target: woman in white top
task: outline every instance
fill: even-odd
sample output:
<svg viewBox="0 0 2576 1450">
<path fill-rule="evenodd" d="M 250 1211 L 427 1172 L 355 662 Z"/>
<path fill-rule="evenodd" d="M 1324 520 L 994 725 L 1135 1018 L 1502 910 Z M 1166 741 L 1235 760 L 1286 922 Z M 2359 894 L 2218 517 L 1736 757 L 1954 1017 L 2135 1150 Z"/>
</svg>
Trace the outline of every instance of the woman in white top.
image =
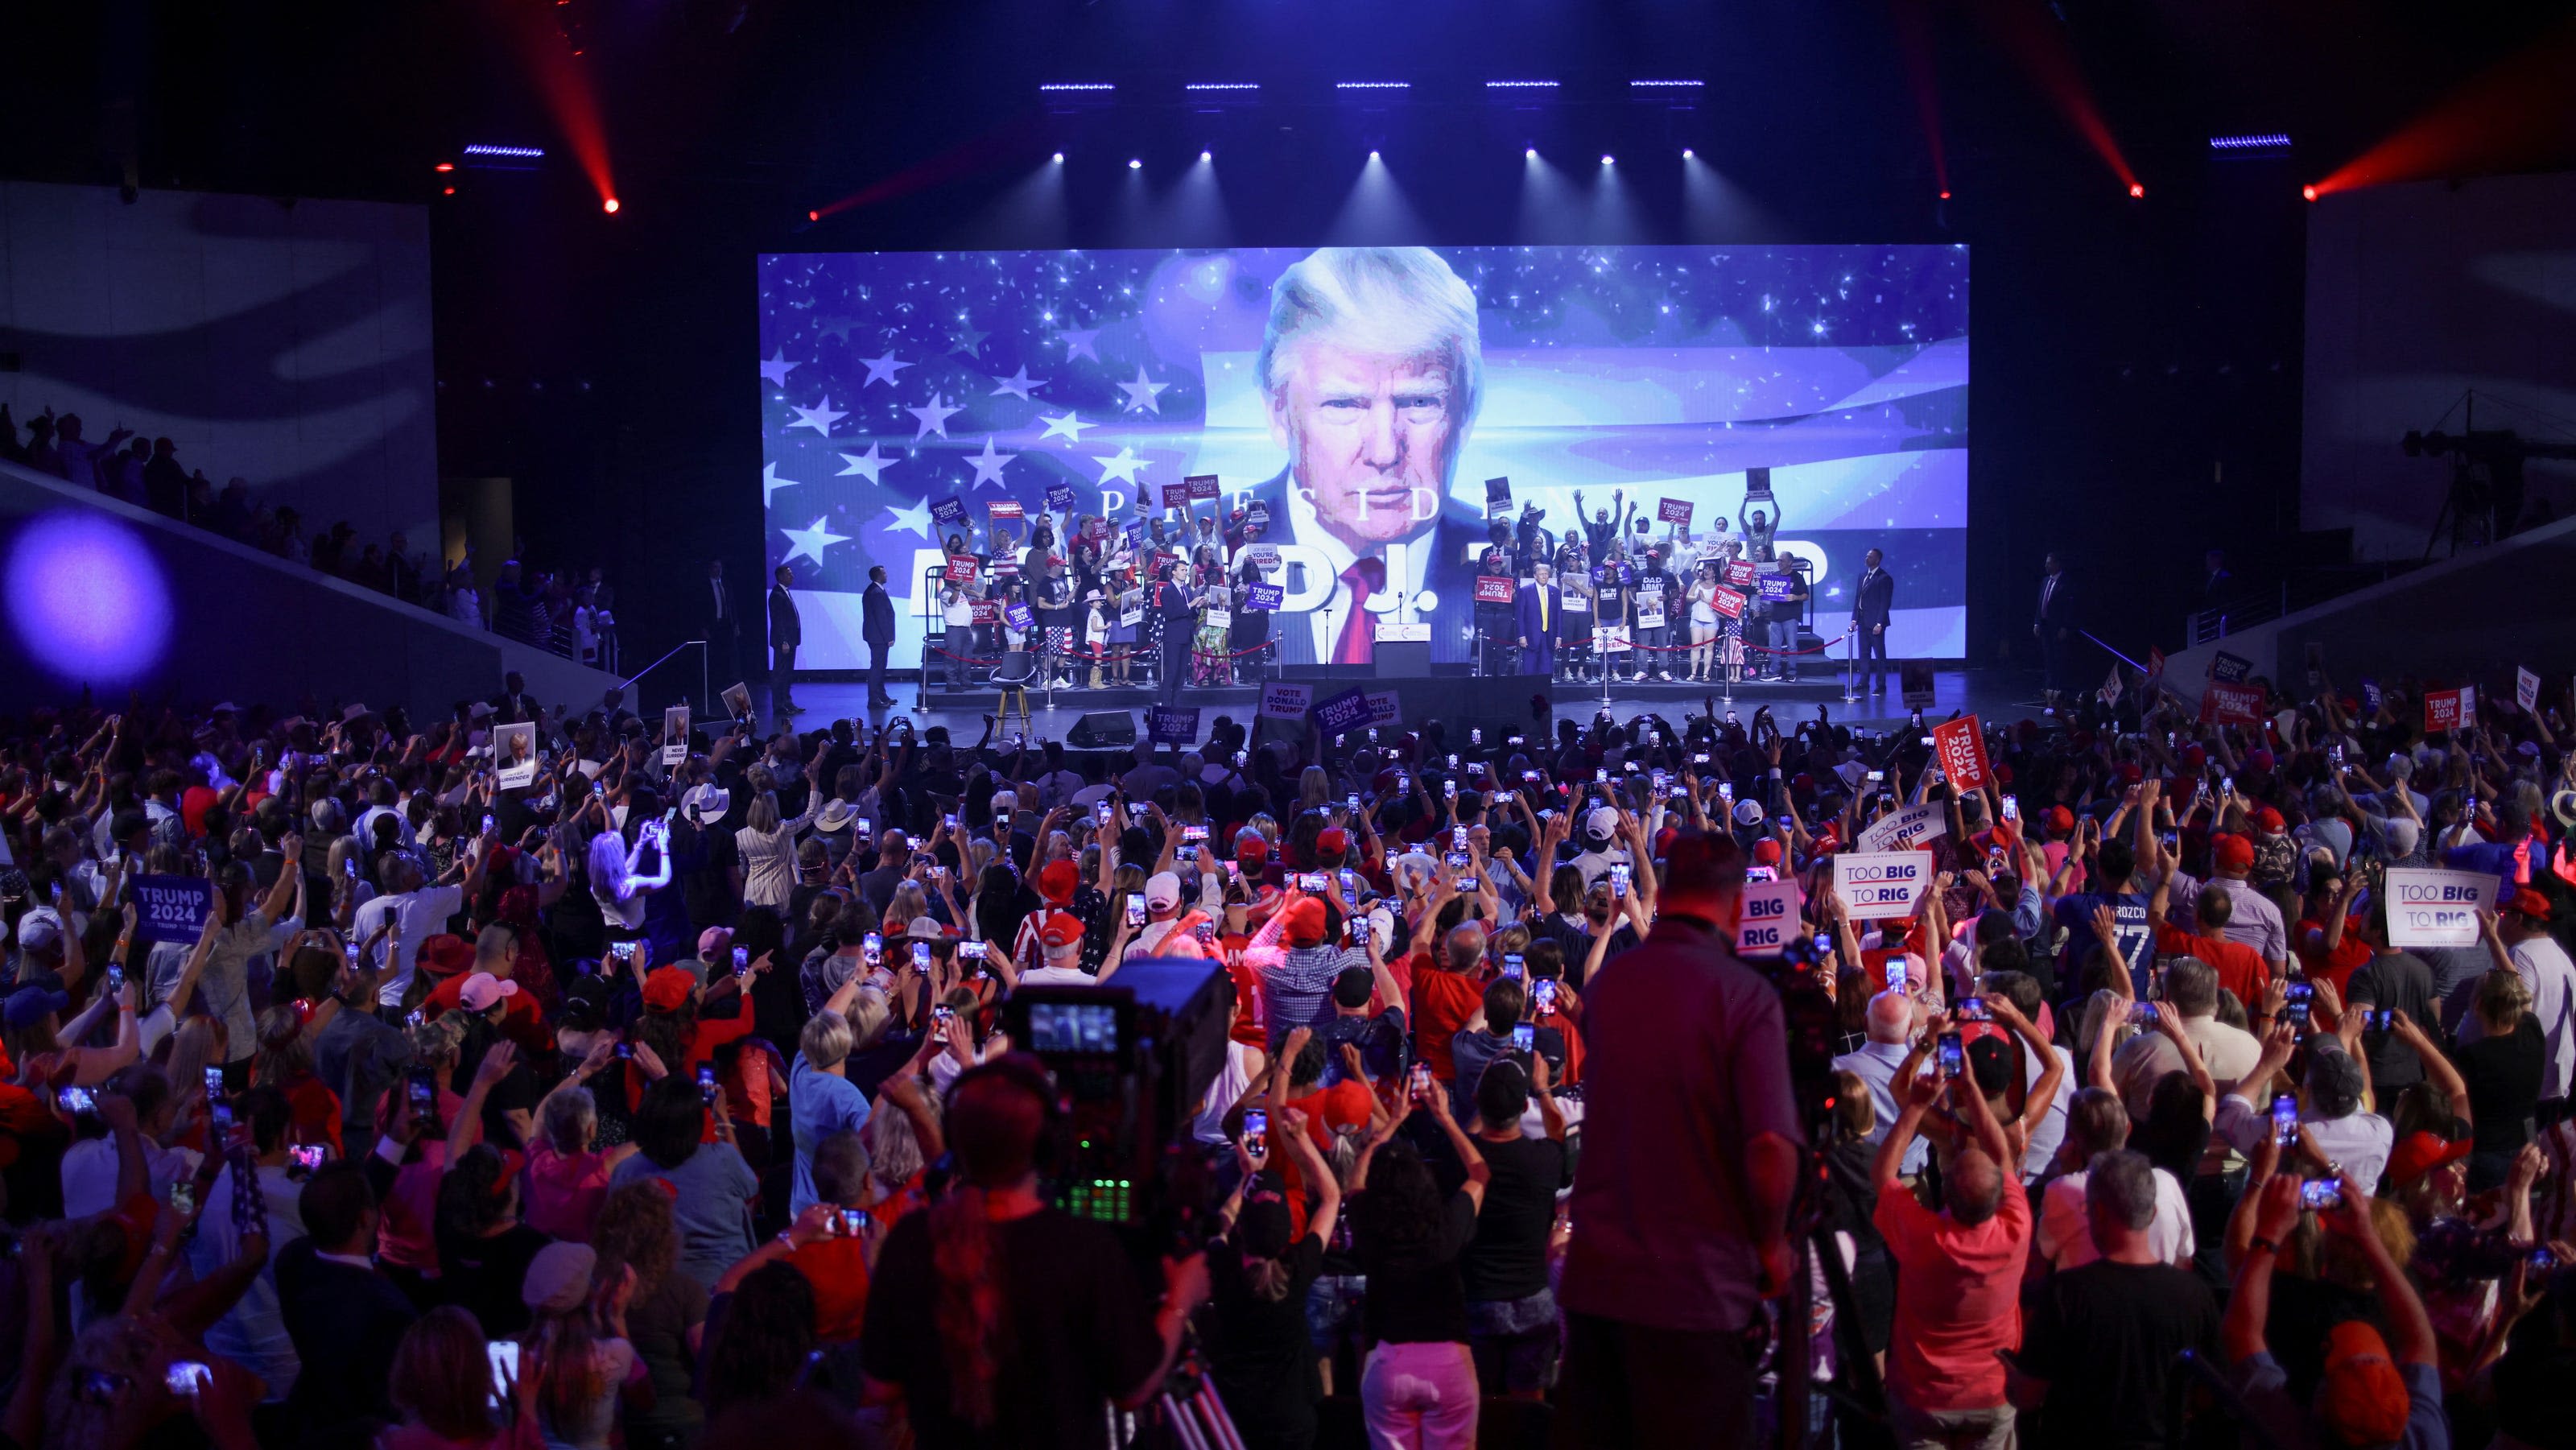
<svg viewBox="0 0 2576 1450">
<path fill-rule="evenodd" d="M 749 803 L 746 825 L 736 832 L 737 846 L 745 876 L 744 903 L 786 909 L 795 886 L 795 839 L 813 820 L 823 795 L 817 781 L 823 757 L 818 749 L 807 763 L 808 789 L 805 812 L 792 820 L 782 820 L 774 791 L 763 790 Z"/>
<path fill-rule="evenodd" d="M 619 830 L 605 823 L 604 819 L 587 847 L 587 864 L 590 890 L 600 911 L 607 936 L 613 941 L 629 940 L 642 935 L 649 892 L 669 884 L 671 874 L 666 825 L 658 818 L 649 818 L 638 825 L 635 846 L 631 854 Z M 644 859 L 647 845 L 652 845 L 658 873 L 649 877 L 635 873 L 635 865 Z"/>
<path fill-rule="evenodd" d="M 1703 561 L 1697 569 L 1687 595 L 1692 647 L 1690 671 L 1687 678 L 1694 681 L 1710 680 L 1719 620 L 1714 604 L 1716 587 L 1716 564 Z"/>
</svg>

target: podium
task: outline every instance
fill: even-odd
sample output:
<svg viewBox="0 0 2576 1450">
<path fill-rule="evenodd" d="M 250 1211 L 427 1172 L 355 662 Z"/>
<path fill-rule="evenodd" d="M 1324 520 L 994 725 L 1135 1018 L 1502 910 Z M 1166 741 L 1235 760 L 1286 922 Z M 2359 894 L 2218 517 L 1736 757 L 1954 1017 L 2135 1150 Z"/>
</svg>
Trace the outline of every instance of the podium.
<svg viewBox="0 0 2576 1450">
<path fill-rule="evenodd" d="M 1375 677 L 1380 679 L 1427 677 L 1430 673 L 1430 626 L 1427 622 L 1381 623 L 1374 625 L 1372 656 Z"/>
</svg>

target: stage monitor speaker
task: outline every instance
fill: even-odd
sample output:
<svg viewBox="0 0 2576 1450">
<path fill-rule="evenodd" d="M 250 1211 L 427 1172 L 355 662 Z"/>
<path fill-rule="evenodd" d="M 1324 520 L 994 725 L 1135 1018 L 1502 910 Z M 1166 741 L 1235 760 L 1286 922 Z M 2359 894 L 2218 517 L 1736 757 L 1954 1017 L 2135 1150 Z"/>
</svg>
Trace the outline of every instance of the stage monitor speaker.
<svg viewBox="0 0 2576 1450">
<path fill-rule="evenodd" d="M 1070 747 L 1078 749 L 1096 749 L 1132 747 L 1137 741 L 1136 726 L 1132 712 L 1087 712 L 1066 732 L 1065 743 Z"/>
</svg>

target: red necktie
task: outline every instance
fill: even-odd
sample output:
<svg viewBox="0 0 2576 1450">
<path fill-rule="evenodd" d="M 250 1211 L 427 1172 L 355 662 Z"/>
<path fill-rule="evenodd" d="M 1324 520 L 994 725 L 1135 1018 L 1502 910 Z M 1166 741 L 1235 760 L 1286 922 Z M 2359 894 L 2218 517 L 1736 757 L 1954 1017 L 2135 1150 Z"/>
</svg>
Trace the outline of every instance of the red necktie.
<svg viewBox="0 0 2576 1450">
<path fill-rule="evenodd" d="M 1333 664 L 1368 664 L 1373 662 L 1373 630 L 1365 606 L 1384 571 L 1383 560 L 1375 558 L 1356 559 L 1339 577 L 1352 593 L 1350 611 L 1333 654 Z"/>
</svg>

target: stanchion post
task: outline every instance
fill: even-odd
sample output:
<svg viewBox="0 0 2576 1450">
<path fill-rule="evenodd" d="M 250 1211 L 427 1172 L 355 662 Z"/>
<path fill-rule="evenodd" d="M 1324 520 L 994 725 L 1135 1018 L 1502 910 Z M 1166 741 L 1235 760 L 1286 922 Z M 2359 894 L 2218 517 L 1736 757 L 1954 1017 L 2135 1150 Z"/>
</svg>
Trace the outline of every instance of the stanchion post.
<svg viewBox="0 0 2576 1450">
<path fill-rule="evenodd" d="M 1845 635 L 1846 655 L 1844 675 L 1843 703 L 1848 707 L 1854 705 L 1858 699 L 1856 687 L 1856 647 L 1858 632 L 1856 627 Z"/>
</svg>

